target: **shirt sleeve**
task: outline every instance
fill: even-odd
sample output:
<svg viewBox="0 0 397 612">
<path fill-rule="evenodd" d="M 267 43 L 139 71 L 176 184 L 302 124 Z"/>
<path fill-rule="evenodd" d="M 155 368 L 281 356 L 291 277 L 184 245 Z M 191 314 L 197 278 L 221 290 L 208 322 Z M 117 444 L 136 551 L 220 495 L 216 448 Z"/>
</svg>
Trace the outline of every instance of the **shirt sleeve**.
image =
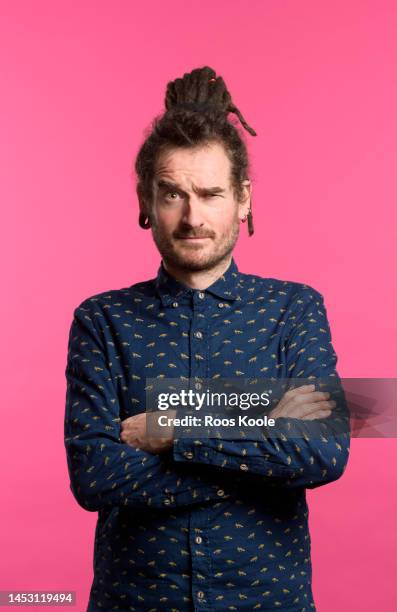
<svg viewBox="0 0 397 612">
<path fill-rule="evenodd" d="M 67 363 L 65 372 L 67 384 L 64 428 L 65 444 L 71 491 L 79 504 L 88 511 L 98 511 L 106 506 L 165 507 L 170 508 L 189 505 L 211 499 L 219 499 L 219 484 L 205 477 L 205 471 L 175 464 L 167 453 L 159 455 L 134 448 L 120 441 L 120 411 L 116 385 L 112 377 L 111 365 L 91 307 L 83 302 L 75 311 L 69 335 Z"/>
<path fill-rule="evenodd" d="M 333 381 L 329 389 L 338 392 L 330 395 L 338 401 L 330 417 L 311 421 L 293 418 L 278 418 L 276 430 L 265 426 L 263 435 L 254 441 L 211 438 L 192 439 L 186 436 L 174 439 L 173 458 L 175 462 L 197 462 L 203 465 L 208 464 L 239 473 L 238 478 L 251 478 L 256 475 L 269 486 L 298 487 L 314 488 L 336 480 L 343 474 L 348 460 L 350 441 L 350 426 L 346 401 L 336 368 L 337 357 L 333 348 L 330 329 L 322 295 L 312 287 L 304 286 L 289 311 L 289 327 L 283 343 L 288 378 L 302 378 L 302 385 L 319 378 Z M 323 384 L 320 390 L 328 390 L 327 385 Z"/>
</svg>

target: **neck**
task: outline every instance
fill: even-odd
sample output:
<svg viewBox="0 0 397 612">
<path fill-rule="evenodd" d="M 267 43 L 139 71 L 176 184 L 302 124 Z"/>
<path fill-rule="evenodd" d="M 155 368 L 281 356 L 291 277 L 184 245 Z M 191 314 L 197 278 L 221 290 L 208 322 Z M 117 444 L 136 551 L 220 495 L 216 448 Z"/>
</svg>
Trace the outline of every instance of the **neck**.
<svg viewBox="0 0 397 612">
<path fill-rule="evenodd" d="M 224 259 L 212 268 L 207 270 L 192 271 L 179 268 L 174 266 L 163 259 L 163 264 L 168 273 L 180 282 L 193 289 L 204 290 L 215 282 L 228 268 L 232 259 L 232 255 L 230 254 Z"/>
</svg>

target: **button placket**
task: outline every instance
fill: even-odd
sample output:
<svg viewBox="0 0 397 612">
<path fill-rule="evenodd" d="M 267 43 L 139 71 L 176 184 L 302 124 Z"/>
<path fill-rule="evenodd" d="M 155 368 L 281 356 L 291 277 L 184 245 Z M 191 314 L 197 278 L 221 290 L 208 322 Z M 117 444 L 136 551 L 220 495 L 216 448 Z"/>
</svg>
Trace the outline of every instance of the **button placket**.
<svg viewBox="0 0 397 612">
<path fill-rule="evenodd" d="M 207 610 L 209 605 L 209 586 L 207 580 L 202 580 L 203 576 L 207 578 L 211 577 L 211 557 L 206 543 L 205 534 L 208 527 L 208 508 L 202 507 L 200 512 L 190 513 L 190 538 L 192 573 L 192 593 L 194 601 L 194 609 Z M 209 318 L 206 313 L 210 307 L 209 295 L 204 292 L 194 292 L 192 302 L 192 314 L 190 332 L 190 385 L 199 391 L 204 385 L 199 381 L 207 378 L 209 363 L 209 347 L 208 343 L 209 331 Z M 186 451 L 185 459 L 190 460 L 194 458 L 194 451 Z"/>
<path fill-rule="evenodd" d="M 191 558 L 192 568 L 192 592 L 195 605 L 193 609 L 206 610 L 209 603 L 211 587 L 209 581 L 211 577 L 211 555 L 207 545 L 205 534 L 208 524 L 209 517 L 208 515 L 209 509 L 201 506 L 200 513 L 191 513 L 190 526 L 191 533 L 190 542 L 192 554 Z"/>
<path fill-rule="evenodd" d="M 193 313 L 191 325 L 191 336 L 190 340 L 191 354 L 191 372 L 190 376 L 193 378 L 203 378 L 207 377 L 209 353 L 208 340 L 208 333 L 207 328 L 209 319 L 206 315 L 207 310 L 210 306 L 209 295 L 202 291 L 195 291 L 193 294 Z M 197 389 L 202 388 L 196 383 L 195 388 Z"/>
</svg>

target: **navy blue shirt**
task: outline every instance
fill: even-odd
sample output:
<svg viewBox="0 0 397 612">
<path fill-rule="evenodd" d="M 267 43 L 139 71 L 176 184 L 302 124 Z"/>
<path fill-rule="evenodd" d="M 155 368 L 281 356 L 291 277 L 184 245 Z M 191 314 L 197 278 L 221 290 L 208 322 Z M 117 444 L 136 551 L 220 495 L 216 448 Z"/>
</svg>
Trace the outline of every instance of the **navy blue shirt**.
<svg viewBox="0 0 397 612">
<path fill-rule="evenodd" d="M 208 288 L 201 291 L 188 288 L 168 274 L 161 262 L 156 278 L 87 298 L 75 309 L 69 337 L 66 377 L 65 441 L 71 489 L 78 503 L 86 510 L 98 512 L 94 554 L 94 576 L 87 610 L 162 611 L 280 610 L 293 612 L 315 610 L 311 584 L 311 550 L 305 489 L 318 487 L 339 478 L 346 468 L 349 450 L 349 432 L 333 435 L 332 430 L 316 438 L 265 438 L 261 441 L 176 438 L 171 449 L 158 455 L 132 447 L 120 440 L 120 421 L 144 411 L 146 378 L 183 378 L 195 380 L 198 389 L 205 378 L 232 377 L 306 378 L 338 377 L 328 321 L 322 295 L 309 285 L 239 272 L 233 258 L 227 271 Z"/>
</svg>

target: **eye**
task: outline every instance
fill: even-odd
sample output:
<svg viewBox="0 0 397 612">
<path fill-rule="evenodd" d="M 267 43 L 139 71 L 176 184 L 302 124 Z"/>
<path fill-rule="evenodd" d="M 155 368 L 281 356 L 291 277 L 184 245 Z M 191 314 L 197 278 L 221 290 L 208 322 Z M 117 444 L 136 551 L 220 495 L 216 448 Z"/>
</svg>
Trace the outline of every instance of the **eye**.
<svg viewBox="0 0 397 612">
<path fill-rule="evenodd" d="M 221 195 L 220 194 L 212 193 L 206 193 L 208 194 L 203 194 L 203 199 L 215 199 L 221 197 Z"/>
<path fill-rule="evenodd" d="M 165 195 L 166 199 L 170 199 L 173 200 L 178 199 L 176 198 L 181 196 L 180 195 L 177 191 L 168 191 L 170 192 L 166 192 Z M 172 196 L 176 196 L 177 197 L 172 197 Z"/>
</svg>

